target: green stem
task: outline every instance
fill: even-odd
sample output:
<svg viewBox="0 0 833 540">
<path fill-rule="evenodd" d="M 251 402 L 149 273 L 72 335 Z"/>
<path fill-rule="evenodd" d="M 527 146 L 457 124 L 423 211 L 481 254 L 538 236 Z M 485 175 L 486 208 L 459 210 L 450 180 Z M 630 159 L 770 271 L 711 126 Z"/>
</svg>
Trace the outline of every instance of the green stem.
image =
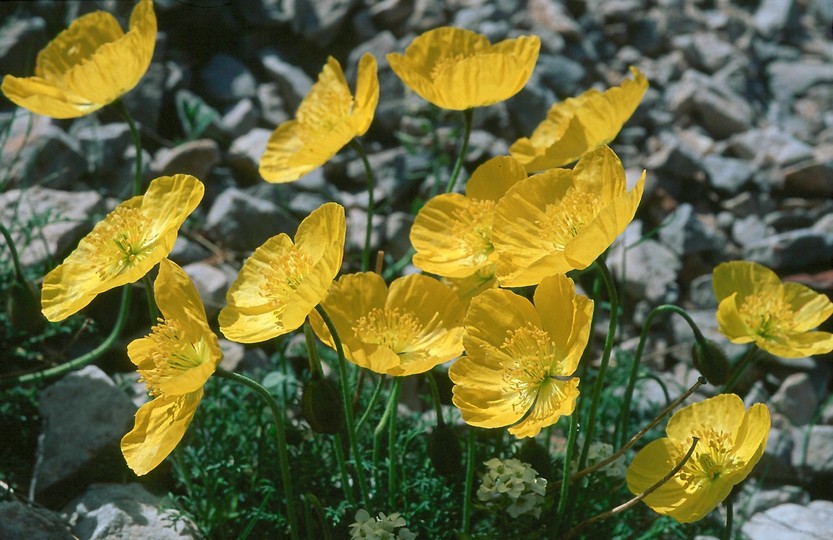
<svg viewBox="0 0 833 540">
<path fill-rule="evenodd" d="M 378 401 L 383 389 L 386 378 L 383 374 L 379 379 L 379 380 L 364 413 L 357 423 L 356 426 L 357 432 L 360 431 L 362 426 L 368 418 L 373 409 Z"/>
<path fill-rule="evenodd" d="M 323 378 L 323 374 L 313 332 L 310 324 L 307 320 L 303 326 L 305 340 L 308 356 L 308 362 L 310 369 L 312 379 Z"/>
<path fill-rule="evenodd" d="M 452 192 L 459 176 L 467 152 L 472 126 L 473 109 L 467 109 L 463 111 L 464 119 L 464 132 L 462 140 L 461 148 L 454 166 L 448 185 L 446 189 L 446 193 Z"/>
<path fill-rule="evenodd" d="M 727 513 L 725 530 L 723 536 L 723 540 L 731 540 L 732 536 L 733 526 L 733 505 L 732 496 L 731 492 L 725 501 L 726 511 Z"/>
<path fill-rule="evenodd" d="M 374 199 L 375 177 L 369 162 L 367 155 L 362 146 L 357 140 L 352 139 L 349 144 L 359 155 L 364 165 L 367 179 L 368 189 L 368 200 L 366 224 L 365 244 L 363 249 L 361 270 L 364 272 L 369 270 L 369 262 L 372 227 L 372 223 L 375 203 Z"/>
<path fill-rule="evenodd" d="M 136 151 L 133 188 L 133 196 L 140 195 L 142 192 L 143 177 L 142 156 L 142 147 L 140 134 L 133 119 L 123 102 L 119 97 L 113 104 L 126 121 L 129 127 Z"/>
<path fill-rule="evenodd" d="M 19 259 L 15 244 L 11 235 L 5 226 L 0 222 L 0 232 L 4 238 L 8 247 L 14 268 L 15 274 L 15 279 L 20 283 L 25 283 L 26 281 L 22 266 Z"/>
<path fill-rule="evenodd" d="M 392 385 L 383 414 L 374 430 L 372 456 L 372 460 L 374 475 L 374 483 L 378 488 L 381 484 L 380 475 L 380 469 L 379 465 L 380 455 L 381 441 L 384 434 L 392 413 L 391 402 L 398 399 L 398 395 L 394 397 L 394 388 Z M 394 386 L 396 383 L 397 378 L 394 378 Z"/>
<path fill-rule="evenodd" d="M 342 447 L 342 441 L 340 433 L 336 433 L 332 439 L 340 474 L 341 480 L 346 498 L 351 507 L 355 508 L 356 504 L 351 487 L 346 466 L 346 462 Z"/>
<path fill-rule="evenodd" d="M 81 368 L 95 361 L 112 347 L 120 336 L 124 328 L 130 309 L 132 288 L 128 285 L 123 288 L 120 307 L 115 323 L 106 339 L 96 348 L 68 362 L 43 370 L 7 378 L 0 378 L 0 386 L 15 385 L 43 381 Z"/>
<path fill-rule="evenodd" d="M 442 427 L 445 423 L 442 412 L 442 406 L 438 386 L 432 371 L 428 370 L 425 374 L 428 381 L 432 396 L 432 400 L 437 418 L 437 426 Z"/>
<path fill-rule="evenodd" d="M 691 328 L 696 340 L 700 341 L 704 339 L 702 333 L 688 313 L 678 306 L 666 304 L 658 306 L 651 310 L 647 316 L 642 328 L 639 341 L 635 351 L 627 386 L 623 398 L 619 421 L 617 425 L 617 436 L 613 439 L 617 441 L 617 446 L 621 446 L 629 430 L 629 419 L 630 407 L 640 364 L 648 332 L 655 318 L 660 314 L 666 312 L 673 312 L 684 318 Z"/>
<path fill-rule="evenodd" d="M 227 371 L 218 367 L 215 372 L 217 376 L 235 381 L 248 387 L 259 395 L 268 405 L 272 413 L 276 428 L 276 434 L 282 481 L 284 488 L 284 495 L 286 499 L 287 517 L 289 521 L 290 535 L 293 540 L 298 540 L 298 529 L 294 495 L 292 481 L 292 477 L 290 473 L 283 414 L 276 400 L 267 389 L 257 382 L 241 374 Z"/>
<path fill-rule="evenodd" d="M 471 528 L 472 492 L 474 479 L 475 461 L 475 435 L 474 428 L 470 427 L 468 432 L 467 441 L 466 468 L 464 489 L 463 512 L 463 535 L 469 535 Z"/>
<path fill-rule="evenodd" d="M 159 317 L 159 313 L 154 294 L 153 283 L 149 275 L 145 274 L 142 279 L 148 304 L 148 307 L 151 326 L 157 324 Z"/>
<path fill-rule="evenodd" d="M 390 414 L 388 428 L 388 469 L 388 507 L 392 509 L 396 507 L 396 467 L 397 463 L 396 458 L 397 454 L 396 437 L 397 411 L 401 386 L 401 377 L 394 377 L 389 404 Z"/>
<path fill-rule="evenodd" d="M 588 420 L 579 462 L 579 469 L 585 468 L 590 445 L 593 441 L 597 411 L 602 388 L 614 341 L 617 327 L 618 305 L 618 294 L 611 274 L 603 261 L 597 258 L 596 265 L 600 272 L 608 292 L 610 307 L 610 316 L 609 325 L 602 356 L 592 395 Z"/>
<path fill-rule="evenodd" d="M 411 263 L 413 256 L 417 251 L 412 247 L 409 247 L 408 250 L 401 258 L 385 268 L 383 274 L 383 278 L 387 280 L 391 279 L 397 275 L 407 266 Z"/>
<path fill-rule="evenodd" d="M 334 324 L 324 308 L 319 304 L 316 309 L 327 327 L 337 351 L 339 372 L 344 410 L 347 427 L 348 440 L 350 447 L 363 504 L 367 507 L 369 500 L 367 487 L 362 460 L 358 448 L 355 423 L 350 397 L 350 390 L 348 381 L 346 360 L 342 344 Z"/>
<path fill-rule="evenodd" d="M 750 346 L 747 350 L 743 358 L 735 366 L 729 379 L 723 388 L 721 393 L 729 393 L 740 378 L 757 358 L 757 348 L 754 346 Z"/>
<path fill-rule="evenodd" d="M 568 436 L 564 458 L 563 472 L 559 498 L 555 517 L 556 529 L 562 529 L 562 523 L 568 500 L 570 482 L 565 480 L 570 478 L 571 472 L 572 462 L 578 428 L 577 416 L 574 413 L 570 418 L 570 422 Z"/>
</svg>

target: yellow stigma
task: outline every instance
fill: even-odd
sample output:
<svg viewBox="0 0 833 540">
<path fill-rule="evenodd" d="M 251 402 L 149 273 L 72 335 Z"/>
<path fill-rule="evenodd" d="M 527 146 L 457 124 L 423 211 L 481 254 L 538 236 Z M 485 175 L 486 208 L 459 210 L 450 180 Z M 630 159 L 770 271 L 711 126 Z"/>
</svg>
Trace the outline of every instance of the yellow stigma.
<svg viewBox="0 0 833 540">
<path fill-rule="evenodd" d="M 457 241 L 461 251 L 471 254 L 475 264 L 485 263 L 494 249 L 491 241 L 495 202 L 488 200 L 473 200 L 466 208 L 456 210 L 452 216 L 451 233 Z"/>
<path fill-rule="evenodd" d="M 352 330 L 359 340 L 365 343 L 381 345 L 390 349 L 395 353 L 400 355 L 409 351 L 423 334 L 423 327 L 417 318 L 412 313 L 404 312 L 398 308 L 373 308 L 368 314 L 359 318 Z"/>
<path fill-rule="evenodd" d="M 136 265 L 141 258 L 152 251 L 153 244 L 148 237 L 148 232 L 151 227 L 151 220 L 137 208 L 118 207 L 87 237 L 94 249 L 94 263 L 100 266 L 98 273 L 102 280 L 108 279 Z"/>
<path fill-rule="evenodd" d="M 513 391 L 518 393 L 520 398 L 513 407 L 527 409 L 532 406 L 541 388 L 546 385 L 548 380 L 552 377 L 566 374 L 552 372 L 558 370 L 559 361 L 556 348 L 546 331 L 528 323 L 524 326 L 507 332 L 507 336 L 500 348 L 511 360 L 503 362 L 503 380 Z"/>
<path fill-rule="evenodd" d="M 687 452 L 695 436 L 700 438 L 693 454 L 680 471 L 679 476 L 686 485 L 699 484 L 719 479 L 725 473 L 730 472 L 736 467 L 736 460 L 731 454 L 733 443 L 732 437 L 724 432 L 705 427 L 693 431 L 692 437 L 683 445 L 678 445 L 679 459 Z"/>
<path fill-rule="evenodd" d="M 314 264 L 311 256 L 306 252 L 299 249 L 295 246 L 291 246 L 270 261 L 270 268 L 269 279 L 264 289 L 264 295 L 277 300 L 283 300 L 300 287 L 306 277 L 312 271 Z"/>
<path fill-rule="evenodd" d="M 740 315 L 743 321 L 752 332 L 764 338 L 768 338 L 789 330 L 795 325 L 795 313 L 783 296 L 772 291 L 762 291 L 746 297 L 738 309 Z"/>
<path fill-rule="evenodd" d="M 548 240 L 556 251 L 563 251 L 567 243 L 571 240 L 588 224 L 594 220 L 601 210 L 598 197 L 589 193 L 581 192 L 571 188 L 560 201 L 547 205 L 545 209 L 545 218 L 535 223 L 539 228 L 541 237 Z"/>
<path fill-rule="evenodd" d="M 175 320 L 159 320 L 158 324 L 154 326 L 146 339 L 151 342 L 147 356 L 153 361 L 153 367 L 146 369 L 139 369 L 141 380 L 145 382 L 151 396 L 161 395 L 165 393 L 163 388 L 169 388 L 175 384 L 176 379 L 186 371 L 196 367 L 211 359 L 209 346 L 205 339 L 200 339 L 196 344 L 188 341 L 182 328 Z"/>
</svg>

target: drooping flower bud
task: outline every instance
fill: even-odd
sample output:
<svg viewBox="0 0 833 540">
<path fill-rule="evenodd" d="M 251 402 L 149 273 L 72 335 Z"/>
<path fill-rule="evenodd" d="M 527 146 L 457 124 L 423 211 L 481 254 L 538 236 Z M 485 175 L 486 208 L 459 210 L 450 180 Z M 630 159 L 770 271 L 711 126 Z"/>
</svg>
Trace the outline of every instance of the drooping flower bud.
<svg viewBox="0 0 833 540">
<path fill-rule="evenodd" d="M 462 456 L 462 449 L 458 439 L 450 426 L 443 424 L 436 427 L 429 436 L 428 443 L 428 453 L 432 464 L 438 473 L 442 476 L 452 476 L 460 471 L 460 467 Z"/>
<path fill-rule="evenodd" d="M 16 331 L 31 333 L 37 333 L 43 326 L 46 321 L 41 311 L 40 304 L 33 290 L 28 282 L 15 280 L 10 287 L 6 305 L 7 313 L 11 327 Z"/>
<path fill-rule="evenodd" d="M 695 366 L 706 379 L 712 384 L 716 386 L 722 385 L 728 380 L 730 372 L 728 359 L 724 351 L 715 343 L 707 338 L 695 341 L 692 350 L 693 361 Z"/>
<path fill-rule="evenodd" d="M 344 428 L 345 423 L 343 406 L 336 383 L 320 377 L 314 377 L 304 385 L 302 400 L 302 411 L 305 418 L 315 432 L 327 434 L 337 434 Z"/>
</svg>

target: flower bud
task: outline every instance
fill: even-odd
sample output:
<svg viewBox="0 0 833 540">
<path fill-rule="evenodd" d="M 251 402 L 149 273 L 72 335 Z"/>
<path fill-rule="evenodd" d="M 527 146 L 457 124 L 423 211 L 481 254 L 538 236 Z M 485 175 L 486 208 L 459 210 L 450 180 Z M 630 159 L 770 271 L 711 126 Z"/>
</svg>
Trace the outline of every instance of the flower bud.
<svg viewBox="0 0 833 540">
<path fill-rule="evenodd" d="M 450 476 L 459 473 L 462 456 L 462 449 L 460 444 L 451 427 L 447 425 L 443 424 L 436 427 L 429 436 L 428 445 L 428 453 L 432 464 L 438 473 L 443 476 Z"/>
<path fill-rule="evenodd" d="M 7 313 L 11 327 L 16 331 L 31 333 L 37 333 L 43 326 L 45 322 L 45 318 L 42 313 L 40 304 L 28 282 L 16 280 L 12 282 L 7 299 L 6 307 Z"/>
<path fill-rule="evenodd" d="M 305 418 L 315 432 L 329 434 L 337 434 L 344 428 L 345 423 L 343 405 L 339 395 L 337 385 L 330 380 L 318 377 L 314 377 L 304 385 L 302 400 L 302 411 Z"/>
<path fill-rule="evenodd" d="M 706 379 L 713 385 L 717 386 L 722 385 L 728 380 L 730 372 L 728 360 L 726 354 L 719 346 L 709 339 L 703 338 L 704 339 L 695 341 L 692 350 L 693 361 L 695 366 Z"/>
</svg>

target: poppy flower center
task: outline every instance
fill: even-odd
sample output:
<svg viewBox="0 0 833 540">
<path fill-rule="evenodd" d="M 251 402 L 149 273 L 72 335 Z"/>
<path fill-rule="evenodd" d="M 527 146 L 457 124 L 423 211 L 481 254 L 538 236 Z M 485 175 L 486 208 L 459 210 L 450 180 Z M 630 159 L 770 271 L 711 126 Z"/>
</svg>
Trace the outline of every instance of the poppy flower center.
<svg viewBox="0 0 833 540">
<path fill-rule="evenodd" d="M 300 287 L 306 277 L 312 271 L 314 264 L 312 257 L 306 252 L 292 245 L 270 261 L 270 269 L 269 274 L 270 278 L 264 288 L 264 294 L 269 297 L 277 299 L 284 299 Z"/>
<path fill-rule="evenodd" d="M 474 254 L 474 261 L 477 265 L 487 261 L 489 256 L 494 250 L 491 240 L 495 202 L 488 200 L 473 200 L 466 208 L 455 210 L 452 219 L 451 232 L 458 242 L 461 250 Z"/>
<path fill-rule="evenodd" d="M 356 321 L 353 331 L 361 342 L 385 346 L 397 354 L 403 354 L 414 344 L 423 332 L 423 327 L 419 320 L 411 313 L 402 311 L 398 308 L 374 308 L 368 314 L 361 317 Z"/>
<path fill-rule="evenodd" d="M 781 332 L 790 330 L 794 324 L 795 313 L 788 302 L 780 294 L 774 294 L 770 291 L 764 291 L 747 296 L 743 301 L 738 310 L 743 321 L 752 332 L 764 338 L 768 338 Z"/>
<path fill-rule="evenodd" d="M 197 367 L 212 358 L 208 342 L 204 339 L 200 339 L 197 343 L 192 343 L 187 339 L 183 328 L 174 320 L 164 320 L 160 319 L 158 324 L 154 326 L 147 338 L 151 345 L 147 355 L 153 363 L 152 367 L 144 369 L 140 368 L 141 380 L 145 382 L 151 396 L 163 395 L 170 392 L 177 379 L 183 376 L 184 372 Z"/>
<path fill-rule="evenodd" d="M 548 204 L 545 209 L 545 217 L 535 223 L 540 229 L 541 237 L 549 240 L 555 251 L 563 251 L 568 243 L 588 224 L 594 220 L 601 210 L 598 197 L 589 193 L 578 191 L 573 188 L 568 191 L 561 200 L 555 203 Z"/>
<path fill-rule="evenodd" d="M 546 384 L 548 379 L 560 375 L 551 371 L 559 365 L 556 348 L 546 331 L 529 323 L 519 328 L 507 331 L 507 336 L 500 348 L 511 360 L 503 362 L 503 380 L 520 398 L 516 405 L 527 410 L 533 403 L 542 387 Z"/>
<path fill-rule="evenodd" d="M 151 227 L 151 220 L 137 208 L 118 207 L 87 237 L 94 247 L 96 260 L 104 262 L 98 272 L 102 280 L 108 279 L 136 265 L 142 257 L 152 251 L 152 243 L 148 238 L 148 231 Z"/>
<path fill-rule="evenodd" d="M 699 441 L 694 453 L 684 466 L 679 475 L 682 481 L 687 485 L 695 485 L 710 481 L 718 480 L 724 473 L 731 472 L 735 467 L 737 461 L 731 454 L 733 443 L 732 437 L 726 433 L 705 427 L 693 431 L 693 435 L 698 437 Z M 685 445 L 677 446 L 681 457 L 686 453 L 693 439 L 689 439 Z"/>
</svg>

